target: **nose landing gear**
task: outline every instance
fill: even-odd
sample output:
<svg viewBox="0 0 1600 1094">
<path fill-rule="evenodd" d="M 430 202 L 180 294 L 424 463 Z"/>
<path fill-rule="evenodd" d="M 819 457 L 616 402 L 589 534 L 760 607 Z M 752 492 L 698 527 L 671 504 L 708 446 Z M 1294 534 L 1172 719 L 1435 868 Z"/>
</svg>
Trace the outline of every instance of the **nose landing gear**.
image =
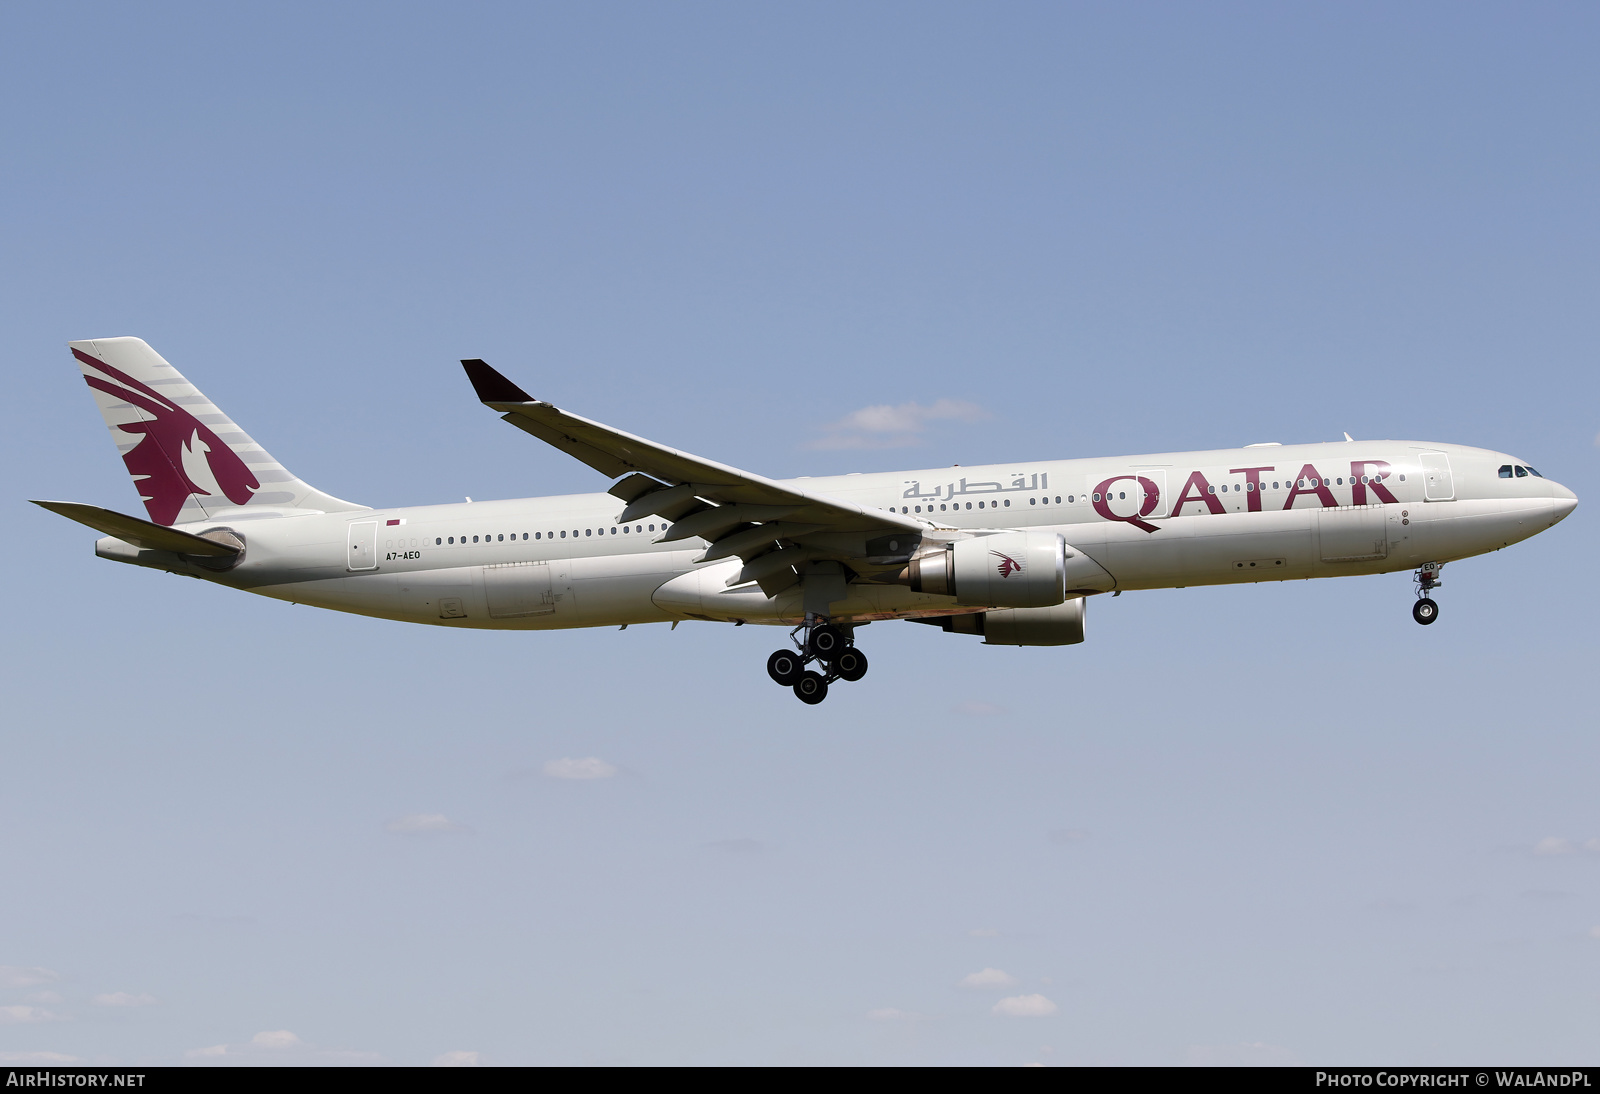
<svg viewBox="0 0 1600 1094">
<path fill-rule="evenodd" d="M 804 642 L 796 641 L 797 650 L 778 650 L 770 656 L 767 663 L 768 675 L 781 686 L 790 687 L 801 701 L 810 705 L 821 703 L 827 696 L 829 684 L 836 680 L 855 682 L 865 677 L 868 665 L 866 655 L 854 647 L 852 628 L 839 626 L 814 617 L 808 617 L 807 622 L 794 632 L 806 631 Z M 819 661 L 826 671 L 822 674 L 805 667 Z"/>
<path fill-rule="evenodd" d="M 1443 586 L 1438 579 L 1443 563 L 1426 563 L 1413 575 L 1417 598 L 1412 611 L 1413 618 L 1420 625 L 1430 625 L 1438 619 L 1439 608 L 1436 602 L 1428 595 L 1433 589 Z"/>
</svg>

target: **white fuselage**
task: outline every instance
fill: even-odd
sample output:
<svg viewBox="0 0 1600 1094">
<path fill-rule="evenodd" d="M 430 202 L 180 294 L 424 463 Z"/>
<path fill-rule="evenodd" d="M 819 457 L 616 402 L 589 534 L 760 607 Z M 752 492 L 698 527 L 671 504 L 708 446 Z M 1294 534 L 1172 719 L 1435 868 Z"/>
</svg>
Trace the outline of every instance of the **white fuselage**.
<svg viewBox="0 0 1600 1094">
<path fill-rule="evenodd" d="M 1561 520 L 1577 503 L 1566 487 L 1529 473 L 1500 478 L 1500 467 L 1527 465 L 1505 454 L 1454 445 L 1382 441 L 1277 446 L 1101 459 L 1046 461 L 794 480 L 811 492 L 924 519 L 935 536 L 1019 529 L 1053 531 L 1110 577 L 1074 593 L 1388 573 L 1480 554 L 1527 538 Z M 546 629 L 633 624 L 692 618 L 795 624 L 804 617 L 799 590 L 768 599 L 753 583 L 727 588 L 739 559 L 698 563 L 705 541 L 658 542 L 666 526 L 658 517 L 617 525 L 624 503 L 604 493 L 332 513 L 240 509 L 179 527 L 195 532 L 229 528 L 247 544 L 242 562 L 223 574 L 107 538 L 96 547 L 103 556 L 189 573 L 277 599 L 409 622 L 469 628 Z M 855 584 L 835 615 L 856 620 L 927 616 L 982 609 L 894 584 Z"/>
</svg>

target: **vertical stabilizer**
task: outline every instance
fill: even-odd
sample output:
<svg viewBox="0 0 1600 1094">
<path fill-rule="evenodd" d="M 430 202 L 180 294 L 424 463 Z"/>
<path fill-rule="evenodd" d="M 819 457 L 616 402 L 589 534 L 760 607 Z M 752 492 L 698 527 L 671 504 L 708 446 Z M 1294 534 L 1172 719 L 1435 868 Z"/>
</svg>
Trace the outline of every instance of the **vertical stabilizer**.
<svg viewBox="0 0 1600 1094">
<path fill-rule="evenodd" d="M 347 511 L 367 508 L 326 495 L 290 473 L 143 340 L 131 336 L 69 343 L 152 521 L 162 526 L 212 520 L 243 508 Z"/>
</svg>

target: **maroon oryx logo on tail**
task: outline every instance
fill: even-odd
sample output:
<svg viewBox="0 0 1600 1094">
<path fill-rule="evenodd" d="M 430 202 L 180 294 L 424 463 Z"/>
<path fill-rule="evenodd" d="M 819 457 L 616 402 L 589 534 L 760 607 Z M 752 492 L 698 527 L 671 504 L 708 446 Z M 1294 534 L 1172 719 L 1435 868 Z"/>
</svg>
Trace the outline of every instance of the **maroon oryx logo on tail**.
<svg viewBox="0 0 1600 1094">
<path fill-rule="evenodd" d="M 1023 568 L 1021 564 L 1011 557 L 1000 552 L 991 550 L 989 553 L 999 559 L 998 571 L 1002 579 L 1007 578 L 1012 574 L 1022 572 Z"/>
<path fill-rule="evenodd" d="M 84 364 L 116 382 L 94 375 L 84 375 L 90 387 L 132 404 L 149 415 L 149 420 L 121 423 L 116 428 L 140 438 L 123 456 L 153 522 L 163 525 L 172 525 L 190 494 L 204 499 L 216 495 L 210 483 L 196 483 L 195 476 L 206 478 L 207 469 L 223 495 L 236 505 L 247 504 L 261 484 L 242 459 L 207 426 L 184 409 L 139 381 L 92 356 L 75 349 L 72 353 Z"/>
</svg>

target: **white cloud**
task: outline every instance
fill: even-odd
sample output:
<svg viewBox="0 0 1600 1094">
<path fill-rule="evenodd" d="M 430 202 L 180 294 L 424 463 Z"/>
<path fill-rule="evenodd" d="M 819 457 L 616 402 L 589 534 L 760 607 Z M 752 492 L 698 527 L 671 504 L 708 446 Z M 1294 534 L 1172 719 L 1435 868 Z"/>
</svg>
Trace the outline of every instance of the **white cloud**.
<svg viewBox="0 0 1600 1094">
<path fill-rule="evenodd" d="M 290 1031 L 286 1030 L 260 1031 L 252 1037 L 251 1044 L 257 1047 L 273 1049 L 284 1049 L 296 1047 L 303 1044 L 300 1038 Z"/>
<path fill-rule="evenodd" d="M 967 975 L 957 985 L 964 988 L 984 990 L 1016 987 L 1020 982 L 1017 978 L 999 969 L 986 967 L 978 972 Z"/>
<path fill-rule="evenodd" d="M 228 1047 L 225 1043 L 212 1046 L 188 1050 L 184 1053 L 186 1058 L 214 1058 L 228 1055 Z"/>
<path fill-rule="evenodd" d="M 913 402 L 894 405 L 882 404 L 861 408 L 824 427 L 825 435 L 810 442 L 807 447 L 816 450 L 877 449 L 913 446 L 922 443 L 922 435 L 931 423 L 942 421 L 973 422 L 991 417 L 986 410 L 972 403 L 950 399 L 939 399 L 929 407 Z"/>
<path fill-rule="evenodd" d="M 993 1006 L 992 1013 L 996 1015 L 1034 1018 L 1054 1015 L 1058 1010 L 1057 1005 L 1041 994 L 1032 994 L 1003 998 Z"/>
<path fill-rule="evenodd" d="M 96 994 L 91 1000 L 92 1005 L 107 1007 L 138 1007 L 155 1005 L 159 1002 L 155 997 L 146 993 L 134 994 L 122 992 Z"/>
<path fill-rule="evenodd" d="M 27 1024 L 60 1020 L 60 1016 L 31 1005 L 0 1006 L 0 1024 Z"/>
<path fill-rule="evenodd" d="M 483 1066 L 480 1057 L 480 1053 L 476 1051 L 454 1050 L 442 1054 L 434 1058 L 431 1066 L 440 1067 L 474 1067 Z"/>
<path fill-rule="evenodd" d="M 616 767 L 597 757 L 584 758 L 564 758 L 546 761 L 543 765 L 542 771 L 547 777 L 576 780 L 589 780 L 613 777 L 616 773 Z"/>
<path fill-rule="evenodd" d="M 442 833 L 463 833 L 472 831 L 468 827 L 453 821 L 443 814 L 411 814 L 386 823 L 384 829 L 390 832 L 408 835 L 424 835 Z"/>
<path fill-rule="evenodd" d="M 79 1057 L 46 1051 L 19 1051 L 15 1052 L 0 1052 L 0 1064 L 23 1066 L 60 1066 L 82 1062 Z"/>
<path fill-rule="evenodd" d="M 899 1021 L 915 1021 L 925 1018 L 919 1013 L 903 1011 L 897 1008 L 888 1007 L 869 1010 L 866 1015 L 869 1020 L 882 1022 Z"/>
<path fill-rule="evenodd" d="M 1563 837 L 1547 836 L 1536 842 L 1533 847 L 1533 854 L 1541 857 L 1564 856 L 1581 853 L 1590 854 L 1600 854 L 1600 838 L 1591 838 L 1580 842 Z"/>
<path fill-rule="evenodd" d="M 1264 1067 L 1290 1067 L 1303 1065 L 1294 1052 L 1289 1049 L 1260 1042 L 1216 1046 L 1192 1045 L 1186 1049 L 1185 1062 L 1190 1066 L 1208 1066 L 1231 1067 L 1249 1066 Z"/>
<path fill-rule="evenodd" d="M 52 970 L 40 967 L 27 967 L 0 965 L 0 987 L 11 988 L 24 988 L 59 980 L 59 974 Z"/>
</svg>

